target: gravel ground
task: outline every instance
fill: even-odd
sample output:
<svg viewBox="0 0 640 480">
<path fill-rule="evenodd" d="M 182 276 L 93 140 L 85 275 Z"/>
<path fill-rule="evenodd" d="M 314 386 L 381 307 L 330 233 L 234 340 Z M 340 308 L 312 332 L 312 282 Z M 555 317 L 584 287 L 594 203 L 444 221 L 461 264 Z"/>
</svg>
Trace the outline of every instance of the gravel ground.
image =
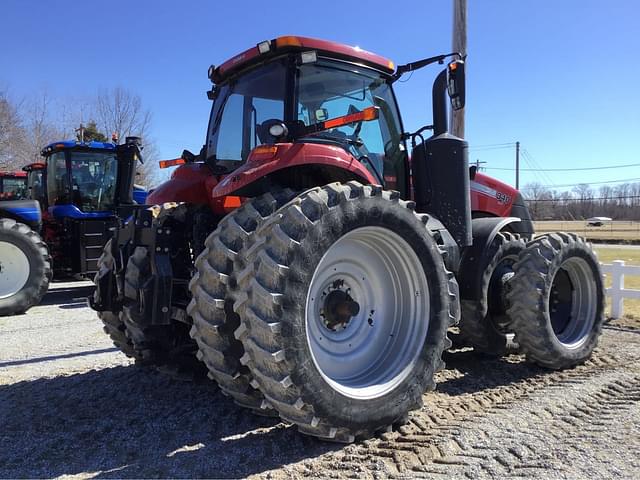
<svg viewBox="0 0 640 480">
<path fill-rule="evenodd" d="M 518 355 L 496 360 L 465 351 L 447 353 L 447 369 L 439 375 L 438 390 L 424 396 L 425 408 L 411 414 L 409 423 L 374 440 L 347 446 L 325 443 L 298 434 L 294 428 L 272 419 L 257 417 L 232 404 L 211 382 L 193 383 L 177 381 L 154 370 L 137 367 L 111 345 L 94 313 L 84 305 L 90 283 L 56 283 L 42 304 L 24 315 L 0 319 L 0 477 L 232 477 L 261 476 L 269 478 L 314 477 L 359 478 L 414 477 L 441 478 L 640 478 L 640 330 L 625 321 L 608 324 L 597 352 L 587 364 L 563 372 L 550 372 L 525 364 Z"/>
</svg>

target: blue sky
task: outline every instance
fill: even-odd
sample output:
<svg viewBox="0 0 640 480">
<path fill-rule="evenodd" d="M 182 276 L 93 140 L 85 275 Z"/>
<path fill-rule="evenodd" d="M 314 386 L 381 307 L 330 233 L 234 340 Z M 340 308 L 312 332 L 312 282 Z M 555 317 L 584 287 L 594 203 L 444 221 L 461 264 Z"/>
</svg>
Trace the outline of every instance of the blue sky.
<svg viewBox="0 0 640 480">
<path fill-rule="evenodd" d="M 153 134 L 163 158 L 175 158 L 186 147 L 197 153 L 204 140 L 210 104 L 204 93 L 210 85 L 205 74 L 210 63 L 218 64 L 262 40 L 286 34 L 313 36 L 359 46 L 403 63 L 451 50 L 451 1 L 290 2 L 128 1 L 95 2 L 3 0 L 0 32 L 0 85 L 9 86 L 13 96 L 24 97 L 44 88 L 56 97 L 89 96 L 100 88 L 121 85 L 141 95 L 146 106 L 153 111 Z M 478 146 L 519 142 L 528 154 L 521 167 L 574 168 L 640 163 L 636 139 L 640 132 L 640 96 L 638 89 L 640 38 L 637 23 L 640 5 L 636 0 L 613 0 L 606 2 L 591 0 L 469 0 L 469 48 L 467 98 L 467 137 L 472 147 L 470 159 L 484 161 L 489 168 L 513 168 L 514 147 L 487 149 Z M 395 86 L 406 129 L 415 129 L 431 121 L 430 90 L 436 67 L 414 73 L 410 81 Z M 640 167 L 578 172 L 522 172 L 521 184 L 533 181 L 558 185 L 635 178 L 640 177 Z M 514 172 L 489 169 L 488 173 L 513 184 Z"/>
</svg>

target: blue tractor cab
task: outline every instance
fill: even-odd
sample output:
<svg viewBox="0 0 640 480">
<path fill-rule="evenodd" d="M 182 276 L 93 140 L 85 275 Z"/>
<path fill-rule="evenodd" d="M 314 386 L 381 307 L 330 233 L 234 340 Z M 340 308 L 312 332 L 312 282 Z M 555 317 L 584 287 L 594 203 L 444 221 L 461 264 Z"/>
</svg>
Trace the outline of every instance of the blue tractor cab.
<svg viewBox="0 0 640 480">
<path fill-rule="evenodd" d="M 31 194 L 43 204 L 43 235 L 51 251 L 54 267 L 54 276 L 61 277 L 70 276 L 91 278 L 97 270 L 97 262 L 110 235 L 110 231 L 117 223 L 116 210 L 123 205 L 144 204 L 146 193 L 143 187 L 134 186 L 135 162 L 140 158 L 132 158 L 129 146 L 141 143 L 137 137 L 128 137 L 125 145 L 93 141 L 89 142 L 65 141 L 51 143 L 40 152 L 44 158 L 44 168 L 34 165 L 26 167 L 29 177 L 29 187 Z"/>
</svg>

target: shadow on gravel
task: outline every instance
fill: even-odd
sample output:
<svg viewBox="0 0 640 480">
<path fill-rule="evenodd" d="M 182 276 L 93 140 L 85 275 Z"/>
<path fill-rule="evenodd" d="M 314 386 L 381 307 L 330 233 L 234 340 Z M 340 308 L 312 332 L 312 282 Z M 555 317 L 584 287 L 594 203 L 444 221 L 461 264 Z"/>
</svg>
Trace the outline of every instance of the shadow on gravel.
<svg viewBox="0 0 640 480">
<path fill-rule="evenodd" d="M 70 287 L 50 289 L 39 305 L 57 305 L 62 309 L 71 308 L 86 307 L 86 298 L 93 293 L 94 287 L 92 286 L 79 286 L 77 287 Z"/>
<path fill-rule="evenodd" d="M 632 327 L 617 326 L 611 325 L 606 325 L 602 328 L 609 330 L 628 333 L 636 334 L 640 334 L 640 330 L 637 329 Z"/>
<path fill-rule="evenodd" d="M 93 355 L 99 355 L 104 353 L 117 352 L 120 350 L 115 347 L 110 347 L 112 348 L 97 349 L 65 354 L 52 355 L 48 356 L 2 362 L 0 362 L 0 368 L 11 366 L 25 365 L 71 358 L 88 356 Z"/>
<path fill-rule="evenodd" d="M 549 373 L 549 370 L 522 361 L 514 362 L 509 361 L 509 357 L 497 358 L 489 356 L 469 350 L 461 351 L 445 352 L 443 356 L 447 369 L 456 369 L 465 374 L 463 377 L 445 380 L 437 383 L 437 391 L 452 395 L 473 393 L 492 388 L 506 385 L 539 375 Z"/>
<path fill-rule="evenodd" d="M 68 376 L 22 382 L 0 386 L 0 478 L 49 477 L 86 473 L 105 478 L 194 477 L 244 477 L 341 448 L 341 446 L 320 442 L 297 433 L 295 429 L 274 419 L 258 417 L 237 406 L 219 392 L 212 382 L 187 383 L 174 380 L 153 370 L 122 366 Z"/>
</svg>

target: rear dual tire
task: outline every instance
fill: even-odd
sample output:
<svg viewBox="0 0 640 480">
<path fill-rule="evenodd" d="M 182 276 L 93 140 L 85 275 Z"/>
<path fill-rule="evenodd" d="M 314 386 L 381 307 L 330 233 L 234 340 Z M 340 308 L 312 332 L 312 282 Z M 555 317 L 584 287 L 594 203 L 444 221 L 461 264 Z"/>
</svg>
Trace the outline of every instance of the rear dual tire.
<svg viewBox="0 0 640 480">
<path fill-rule="evenodd" d="M 510 328 L 515 334 L 515 339 L 528 360 L 547 368 L 558 369 L 571 367 L 587 360 L 596 346 L 604 321 L 604 288 L 602 275 L 597 258 L 590 245 L 575 234 L 558 232 L 543 235 L 535 238 L 520 255 L 507 297 L 511 305 L 508 312 L 511 318 Z"/>
<path fill-rule="evenodd" d="M 406 419 L 408 412 L 421 406 L 424 391 L 434 388 L 434 373 L 444 366 L 441 352 L 450 346 L 445 330 L 456 321 L 457 284 L 452 274 L 446 271 L 440 249 L 426 226 L 429 216 L 416 214 L 411 203 L 400 200 L 399 193 L 351 182 L 313 189 L 297 197 L 265 222 L 255 233 L 249 246 L 239 254 L 246 268 L 238 277 L 240 295 L 234 306 L 242 321 L 235 335 L 241 340 L 246 353 L 241 360 L 249 369 L 262 393 L 283 419 L 296 424 L 301 432 L 333 441 L 346 442 L 368 437 Z"/>
<path fill-rule="evenodd" d="M 510 320 L 506 310 L 504 302 L 509 281 L 514 277 L 514 264 L 518 261 L 520 253 L 526 248 L 526 242 L 518 235 L 507 232 L 498 232 L 494 238 L 488 248 L 483 254 L 483 259 L 470 274 L 475 275 L 481 273 L 478 290 L 480 299 L 461 299 L 461 318 L 459 326 L 459 335 L 456 342 L 461 346 L 471 346 L 477 351 L 490 355 L 501 356 L 516 349 L 517 345 L 513 341 L 513 334 L 509 333 L 509 326 Z"/>
<path fill-rule="evenodd" d="M 238 405 L 248 408 L 261 415 L 273 416 L 277 414 L 268 404 L 253 380 L 247 368 L 240 363 L 240 359 L 245 353 L 242 344 L 234 336 L 234 332 L 240 324 L 240 319 L 232 308 L 237 295 L 236 274 L 245 267 L 238 253 L 245 247 L 256 228 L 260 224 L 294 196 L 293 190 L 278 190 L 253 199 L 227 215 L 207 238 L 204 249 L 196 261 L 196 272 L 190 283 L 192 298 L 187 310 L 188 314 L 193 318 L 193 326 L 190 333 L 199 346 L 198 358 L 206 364 L 209 371 L 208 376 L 217 383 L 223 392 L 234 400 Z"/>
</svg>

